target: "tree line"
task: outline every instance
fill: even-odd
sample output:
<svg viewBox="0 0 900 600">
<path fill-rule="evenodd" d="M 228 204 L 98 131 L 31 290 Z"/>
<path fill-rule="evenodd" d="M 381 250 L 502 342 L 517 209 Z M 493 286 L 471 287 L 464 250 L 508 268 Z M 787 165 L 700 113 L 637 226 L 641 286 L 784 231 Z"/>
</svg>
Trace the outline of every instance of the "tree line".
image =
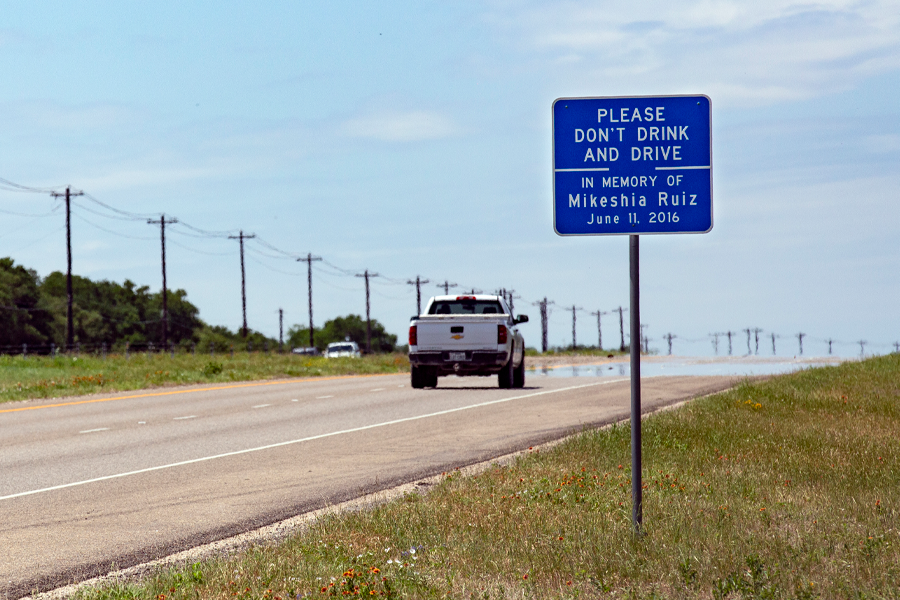
<svg viewBox="0 0 900 600">
<path fill-rule="evenodd" d="M 72 275 L 74 343 L 92 349 L 124 350 L 126 346 L 137 349 L 162 348 L 162 295 L 127 279 L 121 284 L 107 280 L 93 281 L 85 277 Z M 25 344 L 35 351 L 49 351 L 50 346 L 64 347 L 66 338 L 67 308 L 66 275 L 58 271 L 41 278 L 35 270 L 16 264 L 12 258 L 0 258 L 0 347 L 17 348 Z M 251 349 L 278 349 L 280 341 L 251 330 L 246 337 L 223 326 L 209 325 L 200 318 L 199 309 L 188 300 L 186 290 L 179 289 L 167 291 L 168 322 L 168 338 L 170 345 L 185 350 L 196 346 L 201 351 L 209 351 L 211 345 L 216 352 Z M 364 347 L 366 332 L 365 320 L 355 314 L 328 321 L 313 333 L 315 345 L 321 351 L 330 343 L 348 338 Z M 381 324 L 372 320 L 372 351 L 389 352 L 395 350 L 397 337 L 386 332 Z M 309 346 L 309 329 L 298 325 L 288 329 L 287 347 Z"/>
</svg>

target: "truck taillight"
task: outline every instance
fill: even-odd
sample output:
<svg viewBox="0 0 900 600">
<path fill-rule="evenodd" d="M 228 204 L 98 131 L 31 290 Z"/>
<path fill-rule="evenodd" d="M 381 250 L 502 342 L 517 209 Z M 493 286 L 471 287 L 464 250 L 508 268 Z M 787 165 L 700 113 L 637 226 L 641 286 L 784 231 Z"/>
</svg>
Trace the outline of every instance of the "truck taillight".
<svg viewBox="0 0 900 600">
<path fill-rule="evenodd" d="M 506 344 L 508 336 L 508 331 L 505 325 L 499 324 L 497 332 L 497 344 Z"/>
<path fill-rule="evenodd" d="M 409 346 L 417 346 L 417 325 L 411 325 L 409 331 Z"/>
</svg>

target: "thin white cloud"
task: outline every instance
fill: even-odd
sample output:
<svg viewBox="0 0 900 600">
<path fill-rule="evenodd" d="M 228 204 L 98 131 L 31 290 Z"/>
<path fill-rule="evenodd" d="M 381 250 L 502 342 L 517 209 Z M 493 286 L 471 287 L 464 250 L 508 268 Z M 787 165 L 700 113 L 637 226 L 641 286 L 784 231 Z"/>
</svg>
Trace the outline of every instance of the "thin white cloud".
<svg viewBox="0 0 900 600">
<path fill-rule="evenodd" d="M 110 130 L 139 123 L 147 117 L 146 113 L 126 106 L 108 103 L 99 103 L 72 105 L 46 101 L 20 101 L 13 103 L 8 103 L 4 106 L 5 120 L 14 119 L 41 129 L 72 132 L 85 131 Z"/>
<path fill-rule="evenodd" d="M 739 2 L 711 0 L 700 2 L 597 3 L 507 4 L 485 18 L 509 47 L 520 53 L 525 61 L 555 65 L 554 77 L 582 86 L 604 89 L 653 87 L 658 90 L 698 89 L 734 104 L 759 104 L 806 97 L 847 89 L 867 77 L 900 69 L 900 11 L 893 0 L 877 0 L 866 2 L 835 1 L 807 4 L 785 1 Z"/>
<path fill-rule="evenodd" d="M 412 111 L 408 112 L 381 113 L 355 118 L 344 122 L 344 132 L 351 137 L 361 137 L 393 142 L 412 142 L 445 138 L 454 135 L 456 128 L 450 119 L 438 113 L 427 111 Z"/>
</svg>

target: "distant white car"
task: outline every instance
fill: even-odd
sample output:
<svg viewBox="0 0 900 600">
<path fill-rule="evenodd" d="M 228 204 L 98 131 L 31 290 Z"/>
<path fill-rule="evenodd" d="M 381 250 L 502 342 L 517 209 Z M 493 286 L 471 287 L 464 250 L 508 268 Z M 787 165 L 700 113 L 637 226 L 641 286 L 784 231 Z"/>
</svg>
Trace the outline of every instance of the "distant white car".
<svg viewBox="0 0 900 600">
<path fill-rule="evenodd" d="M 293 354 L 313 356 L 319 356 L 321 354 L 317 348 L 313 347 L 297 347 L 292 349 Z"/>
<path fill-rule="evenodd" d="M 324 358 L 337 358 L 341 357 L 360 358 L 360 351 L 357 342 L 336 342 L 328 345 L 324 353 Z"/>
</svg>

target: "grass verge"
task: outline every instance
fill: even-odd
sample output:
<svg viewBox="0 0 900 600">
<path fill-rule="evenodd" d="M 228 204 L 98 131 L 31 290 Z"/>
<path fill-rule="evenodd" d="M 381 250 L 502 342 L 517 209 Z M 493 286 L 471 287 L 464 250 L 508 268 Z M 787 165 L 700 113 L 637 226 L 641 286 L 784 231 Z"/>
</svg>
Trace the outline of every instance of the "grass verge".
<svg viewBox="0 0 900 600">
<path fill-rule="evenodd" d="M 408 358 L 402 354 L 369 355 L 358 359 L 347 358 L 331 359 L 288 354 L 239 352 L 234 354 L 207 355 L 144 353 L 133 353 L 129 356 L 111 354 L 105 358 L 95 355 L 26 356 L 0 356 L 0 402 L 38 398 L 47 398 L 139 389 L 162 386 L 303 377 L 404 372 L 409 370 Z"/>
<path fill-rule="evenodd" d="M 629 427 L 584 432 L 545 452 L 527 454 L 508 467 L 496 466 L 474 477 L 448 476 L 427 495 L 409 494 L 404 499 L 361 512 L 323 517 L 284 543 L 253 547 L 239 554 L 158 572 L 138 583 L 125 582 L 79 592 L 81 600 L 145 599 L 172 600 L 200 598 L 284 600 L 362 595 L 407 598 L 897 598 L 900 587 L 900 539 L 898 535 L 900 395 L 900 354 L 835 367 L 817 368 L 749 385 L 649 417 L 644 426 L 645 535 L 637 540 L 630 531 Z"/>
</svg>

